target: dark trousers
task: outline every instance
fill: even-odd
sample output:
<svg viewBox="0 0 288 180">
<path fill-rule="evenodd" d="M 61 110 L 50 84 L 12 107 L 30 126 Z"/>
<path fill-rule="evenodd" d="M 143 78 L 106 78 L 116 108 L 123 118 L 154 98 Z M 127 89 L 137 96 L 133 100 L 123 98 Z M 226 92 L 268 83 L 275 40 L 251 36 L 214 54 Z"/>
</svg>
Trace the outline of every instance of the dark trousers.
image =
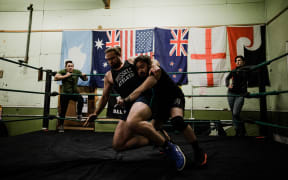
<svg viewBox="0 0 288 180">
<path fill-rule="evenodd" d="M 77 113 L 78 115 L 82 115 L 83 102 L 83 98 L 80 94 L 78 95 L 61 95 L 60 98 L 60 102 L 61 110 L 59 115 L 61 119 L 59 121 L 60 125 L 63 125 L 64 123 L 65 114 L 66 114 L 68 106 L 70 100 L 76 101 L 77 103 Z"/>
</svg>

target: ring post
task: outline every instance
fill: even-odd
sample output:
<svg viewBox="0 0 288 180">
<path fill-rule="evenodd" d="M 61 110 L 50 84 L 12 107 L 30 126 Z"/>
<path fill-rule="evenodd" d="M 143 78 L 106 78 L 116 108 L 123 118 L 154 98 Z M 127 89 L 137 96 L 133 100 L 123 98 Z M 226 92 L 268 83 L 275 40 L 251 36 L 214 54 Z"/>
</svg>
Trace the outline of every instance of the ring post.
<svg viewBox="0 0 288 180">
<path fill-rule="evenodd" d="M 49 118 L 48 118 L 50 111 L 50 94 L 51 90 L 52 76 L 52 70 L 47 70 L 46 73 L 46 78 L 45 89 L 44 104 L 44 108 L 43 117 L 44 115 L 43 122 L 43 128 L 41 129 L 45 130 L 48 130 L 49 124 Z"/>
<path fill-rule="evenodd" d="M 259 102 L 260 104 L 260 121 L 265 122 L 267 122 L 267 106 L 266 95 L 264 96 L 260 96 Z M 263 69 L 262 67 L 258 70 L 259 88 L 259 93 L 265 93 L 266 91 L 265 82 L 262 75 L 263 75 Z M 263 136 L 269 136 L 269 132 L 267 127 L 263 126 L 260 126 L 260 134 Z"/>
</svg>

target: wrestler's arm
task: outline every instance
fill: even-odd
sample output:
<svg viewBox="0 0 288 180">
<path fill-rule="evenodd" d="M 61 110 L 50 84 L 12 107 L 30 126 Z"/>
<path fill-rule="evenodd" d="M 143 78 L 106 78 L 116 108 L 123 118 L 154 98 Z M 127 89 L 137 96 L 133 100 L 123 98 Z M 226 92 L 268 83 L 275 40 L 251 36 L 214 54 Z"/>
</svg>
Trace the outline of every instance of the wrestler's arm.
<svg viewBox="0 0 288 180">
<path fill-rule="evenodd" d="M 158 70 L 158 69 L 160 65 L 160 64 L 157 60 L 153 59 L 152 62 L 152 66 L 151 70 L 154 70 L 154 68 Z M 128 58 L 127 60 L 130 64 L 134 64 L 134 62 L 135 58 L 131 57 L 132 58 Z"/>
<path fill-rule="evenodd" d="M 98 116 L 102 111 L 105 107 L 108 101 L 110 94 L 110 89 L 111 89 L 113 85 L 113 81 L 111 73 L 111 71 L 108 71 L 105 75 L 104 80 L 104 84 L 103 93 L 101 99 L 99 101 L 98 105 L 93 114 L 90 114 L 89 116 L 83 125 L 85 127 L 87 127 L 88 126 L 90 121 L 97 118 Z"/>
<path fill-rule="evenodd" d="M 59 73 L 56 74 L 54 78 L 55 81 L 63 80 L 63 79 L 67 78 L 73 74 L 69 72 L 68 72 L 64 75 L 63 75 Z"/>
<path fill-rule="evenodd" d="M 126 60 L 131 64 L 134 64 L 134 59 L 136 58 L 131 57 Z"/>
<path fill-rule="evenodd" d="M 87 75 L 85 73 L 81 73 L 81 74 L 80 78 L 84 81 L 87 81 L 88 79 Z"/>
<path fill-rule="evenodd" d="M 94 115 L 98 116 L 102 111 L 105 107 L 107 103 L 110 96 L 110 89 L 111 89 L 113 85 L 113 81 L 111 73 L 111 71 L 108 71 L 105 75 L 104 80 L 104 84 L 103 93 L 101 98 L 96 109 L 95 110 L 93 115 Z"/>
<path fill-rule="evenodd" d="M 229 82 L 232 77 L 232 72 L 229 72 L 229 73 L 225 79 L 225 83 L 226 87 L 229 87 L 230 83 Z"/>
<path fill-rule="evenodd" d="M 153 59 L 152 62 L 152 66 L 160 66 L 159 60 L 158 62 L 156 59 Z"/>
<path fill-rule="evenodd" d="M 152 64 L 151 68 L 149 72 L 149 75 L 144 82 L 129 95 L 124 99 L 121 98 L 117 99 L 117 103 L 121 105 L 125 104 L 123 103 L 126 102 L 130 102 L 134 101 L 140 96 L 142 92 L 144 92 L 149 89 L 153 87 L 157 82 L 160 79 L 162 71 L 161 73 L 161 71 L 159 62 L 156 60 L 152 60 Z M 134 63 L 134 59 L 133 58 L 129 58 L 128 61 L 130 63 Z"/>
<path fill-rule="evenodd" d="M 142 93 L 149 89 L 150 89 L 156 84 L 159 79 L 161 75 L 161 70 L 156 71 L 155 73 L 151 73 L 151 75 L 149 75 L 143 83 L 137 88 L 128 96 L 124 99 L 124 102 L 131 102 L 136 100 L 141 94 Z"/>
</svg>

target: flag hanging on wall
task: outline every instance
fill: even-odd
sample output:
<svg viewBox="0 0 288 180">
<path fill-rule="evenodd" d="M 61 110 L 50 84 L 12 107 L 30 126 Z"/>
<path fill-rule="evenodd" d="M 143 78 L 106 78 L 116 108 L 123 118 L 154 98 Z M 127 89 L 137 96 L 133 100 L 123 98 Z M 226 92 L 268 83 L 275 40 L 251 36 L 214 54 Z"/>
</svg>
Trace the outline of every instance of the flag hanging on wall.
<svg viewBox="0 0 288 180">
<path fill-rule="evenodd" d="M 122 59 L 123 61 L 128 59 L 129 58 L 135 57 L 141 55 L 147 55 L 151 57 L 152 57 L 153 51 L 153 40 L 154 30 L 152 29 L 131 29 L 127 30 L 121 30 L 120 33 L 120 45 L 122 53 Z"/>
<path fill-rule="evenodd" d="M 62 49 L 60 65 L 60 69 L 65 69 L 65 61 L 66 59 L 70 59 L 72 60 L 74 64 L 74 68 L 79 70 L 83 73 L 88 74 L 90 73 L 91 65 L 91 54 L 92 36 L 92 32 L 90 31 L 63 31 L 62 36 Z M 82 86 L 88 86 L 89 84 L 90 79 L 88 76 L 88 81 L 83 81 L 80 77 L 77 85 Z"/>
<path fill-rule="evenodd" d="M 155 55 L 155 59 L 158 60 L 162 68 L 167 72 L 187 72 L 187 56 L 188 36 L 189 32 L 188 29 L 165 29 L 155 28 L 155 52 L 154 50 Z M 187 76 L 187 74 L 183 73 L 185 74 L 170 74 L 171 79 L 173 79 L 173 81 L 179 85 L 186 84 L 188 83 Z"/>
<path fill-rule="evenodd" d="M 188 71 L 193 72 L 206 72 L 227 70 L 226 65 L 226 27 L 218 27 L 214 28 L 191 28 L 189 32 L 188 59 Z M 208 87 L 224 85 L 225 73 L 201 73 L 199 74 L 193 74 L 189 76 L 189 82 L 194 86 L 208 86 Z"/>
<path fill-rule="evenodd" d="M 95 31 L 93 33 L 93 46 L 92 65 L 91 74 L 104 74 L 111 69 L 110 67 L 105 59 L 105 51 L 107 48 L 119 46 L 121 47 L 122 59 L 123 61 L 136 56 L 141 55 L 147 55 L 152 56 L 153 52 L 153 29 L 146 29 L 138 30 L 133 29 L 129 30 Z M 90 86 L 94 87 L 104 88 L 104 76 L 92 76 Z"/>
<path fill-rule="evenodd" d="M 231 69 L 235 69 L 236 65 L 235 64 L 234 59 L 237 55 L 241 55 L 245 57 L 246 61 L 246 65 L 256 65 L 266 61 L 266 54 L 265 26 L 255 25 L 257 26 L 234 27 L 227 27 L 228 37 L 230 56 Z M 263 67 L 260 71 L 260 75 L 259 77 L 259 72 L 253 72 L 248 81 L 248 86 L 251 87 L 258 86 L 259 79 L 260 76 L 265 85 L 270 85 L 267 67 Z"/>
<path fill-rule="evenodd" d="M 92 63 L 91 74 L 104 74 L 100 76 L 93 76 L 91 77 L 90 86 L 94 87 L 103 88 L 104 86 L 104 76 L 106 72 L 110 70 L 110 67 L 108 63 L 105 58 L 105 50 L 108 48 L 113 47 L 120 46 L 120 31 L 118 30 L 113 30 L 109 31 L 93 31 L 93 44 L 92 59 Z"/>
</svg>

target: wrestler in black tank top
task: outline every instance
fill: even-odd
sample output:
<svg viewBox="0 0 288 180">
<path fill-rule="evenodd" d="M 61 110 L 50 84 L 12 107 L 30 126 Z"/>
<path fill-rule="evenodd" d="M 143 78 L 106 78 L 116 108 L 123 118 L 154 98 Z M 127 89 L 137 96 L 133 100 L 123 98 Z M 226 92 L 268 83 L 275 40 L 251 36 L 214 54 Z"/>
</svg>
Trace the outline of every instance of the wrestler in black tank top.
<svg viewBox="0 0 288 180">
<path fill-rule="evenodd" d="M 136 89 L 141 83 L 141 81 L 137 75 L 137 72 L 135 66 L 131 64 L 127 61 L 126 60 L 123 66 L 120 70 L 112 70 L 111 68 L 111 71 L 114 83 L 114 87 L 117 92 L 118 93 L 119 93 L 122 98 L 124 98 L 126 97 Z"/>
<path fill-rule="evenodd" d="M 178 97 L 183 97 L 184 95 L 182 91 L 177 85 L 163 69 L 161 66 L 160 68 L 162 72 L 161 76 L 157 83 L 153 88 L 156 95 L 156 98 L 160 98 L 164 100 L 177 98 Z"/>
</svg>

